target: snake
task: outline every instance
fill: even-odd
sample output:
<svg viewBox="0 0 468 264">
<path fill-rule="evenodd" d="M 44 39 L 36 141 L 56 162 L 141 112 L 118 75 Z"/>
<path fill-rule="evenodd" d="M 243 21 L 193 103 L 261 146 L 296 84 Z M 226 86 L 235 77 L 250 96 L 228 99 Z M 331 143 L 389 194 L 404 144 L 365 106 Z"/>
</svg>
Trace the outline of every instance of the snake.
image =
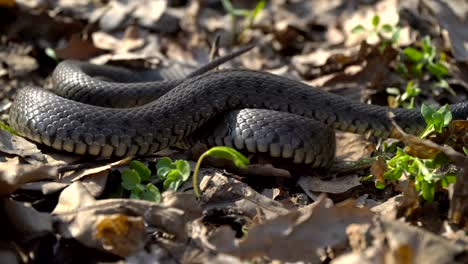
<svg viewBox="0 0 468 264">
<path fill-rule="evenodd" d="M 9 122 L 12 128 L 22 136 L 58 150 L 83 155 L 91 155 L 105 158 L 144 155 L 150 155 L 173 146 L 202 141 L 211 146 L 223 145 L 252 153 L 266 153 L 272 157 L 290 160 L 294 163 L 303 164 L 317 168 L 330 166 L 334 163 L 336 143 L 334 130 L 338 130 L 362 134 L 368 133 L 383 138 L 392 136 L 392 125 L 388 116 L 389 111 L 393 112 L 396 123 L 408 133 L 417 134 L 425 128 L 425 122 L 418 109 L 389 108 L 384 106 L 366 104 L 315 88 L 301 81 L 265 72 L 245 69 L 211 70 L 216 66 L 248 49 L 248 48 L 231 56 L 223 57 L 194 71 L 175 71 L 168 68 L 144 70 L 133 70 L 114 66 L 96 65 L 85 62 L 67 60 L 58 64 L 52 75 L 53 89 L 49 90 L 33 86 L 24 87 L 18 91 L 9 112 Z M 453 119 L 468 119 L 468 101 L 451 105 Z"/>
</svg>

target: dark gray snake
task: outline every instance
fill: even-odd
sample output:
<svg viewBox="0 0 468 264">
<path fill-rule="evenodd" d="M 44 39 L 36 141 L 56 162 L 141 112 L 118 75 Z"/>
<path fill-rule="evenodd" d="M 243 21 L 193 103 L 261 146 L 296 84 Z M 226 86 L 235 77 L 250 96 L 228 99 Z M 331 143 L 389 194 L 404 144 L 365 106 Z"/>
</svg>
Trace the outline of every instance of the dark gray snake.
<svg viewBox="0 0 468 264">
<path fill-rule="evenodd" d="M 387 116 L 388 111 L 395 113 L 395 120 L 402 128 L 411 133 L 418 133 L 426 125 L 418 110 L 396 109 L 359 103 L 340 96 L 321 91 L 298 81 L 263 72 L 235 69 L 206 72 L 213 64 L 187 75 L 174 76 L 173 71 L 167 70 L 134 72 L 126 69 L 106 66 L 98 66 L 76 61 L 66 61 L 59 64 L 53 74 L 55 93 L 36 87 L 23 88 L 18 93 L 10 111 L 10 124 L 21 135 L 59 150 L 105 157 L 119 156 L 147 155 L 193 138 L 201 139 L 210 145 L 226 145 L 253 152 L 265 152 L 272 156 L 292 159 L 296 163 L 305 163 L 315 167 L 326 167 L 332 163 L 335 154 L 335 138 L 332 128 L 361 134 L 371 131 L 375 136 L 390 137 L 392 126 Z M 455 119 L 466 119 L 468 115 L 468 102 L 450 106 Z"/>
</svg>

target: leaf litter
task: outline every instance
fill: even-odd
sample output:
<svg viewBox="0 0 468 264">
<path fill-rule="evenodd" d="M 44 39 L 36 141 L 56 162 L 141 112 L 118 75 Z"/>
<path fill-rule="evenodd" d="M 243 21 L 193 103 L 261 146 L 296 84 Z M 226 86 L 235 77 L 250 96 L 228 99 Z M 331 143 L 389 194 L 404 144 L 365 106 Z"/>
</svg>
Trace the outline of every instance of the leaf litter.
<svg viewBox="0 0 468 264">
<path fill-rule="evenodd" d="M 99 161 L 55 151 L 35 144 L 0 129 L 0 190 L 3 215 L 2 229 L 7 235 L 0 240 L 0 256 L 9 263 L 51 261 L 64 262 L 77 257 L 81 260 L 115 262 L 122 260 L 131 263 L 153 262 L 176 263 L 201 262 L 238 263 L 247 260 L 257 263 L 307 262 L 312 263 L 418 263 L 464 263 L 468 260 L 466 231 L 467 209 L 466 157 L 445 144 L 449 144 L 459 151 L 466 145 L 466 122 L 453 122 L 444 136 L 437 144 L 398 132 L 401 140 L 413 148 L 413 153 L 443 152 L 458 169 L 457 182 L 440 191 L 445 196 L 431 203 L 422 200 L 409 179 L 404 177 L 392 182 L 383 190 L 375 189 L 374 182 L 365 180 L 371 172 L 385 182 L 386 162 L 373 160 L 383 143 L 372 137 L 341 133 L 337 135 L 336 171 L 312 171 L 306 168 L 292 168 L 261 157 L 248 157 L 255 162 L 245 170 L 238 170 L 232 164 L 216 159 L 206 159 L 199 180 L 203 196 L 197 201 L 189 184 L 183 184 L 177 192 L 164 191 L 160 203 L 129 198 L 121 188 L 120 173 L 131 159 Z M 446 79 L 456 96 L 444 89 L 434 88 L 431 78 L 421 80 L 422 100 L 441 103 L 466 101 L 467 82 L 466 11 L 468 7 L 463 1 L 394 0 L 354 1 L 268 1 L 249 28 L 244 17 L 232 18 L 219 1 L 80 1 L 17 1 L 2 2 L 0 33 L 0 75 L 2 120 L 7 120 L 7 110 L 16 90 L 28 85 L 49 86 L 48 77 L 59 59 L 80 59 L 99 64 L 114 64 L 137 68 L 186 67 L 190 70 L 209 61 L 210 53 L 222 55 L 249 41 L 261 43 L 250 52 L 232 60 L 220 67 L 241 67 L 270 72 L 303 81 L 320 89 L 345 96 L 357 101 L 387 105 L 386 87 L 404 90 L 406 78 L 397 72 L 401 49 L 418 45 L 417 40 L 426 35 L 431 36 L 439 51 L 443 51 L 450 74 Z M 377 26 L 390 25 L 399 29 L 399 40 L 383 48 L 379 44 L 379 34 L 352 33 L 354 27 L 362 25 L 365 31 L 372 32 L 375 15 L 379 16 Z M 196 161 L 197 157 L 179 150 L 164 153 L 171 158 Z M 155 164 L 162 156 L 141 157 L 156 178 Z M 256 7 L 254 1 L 231 1 L 235 7 L 250 10 Z M 214 36 L 220 36 L 218 48 L 212 49 Z M 351 164 L 347 169 L 338 164 Z"/>
</svg>

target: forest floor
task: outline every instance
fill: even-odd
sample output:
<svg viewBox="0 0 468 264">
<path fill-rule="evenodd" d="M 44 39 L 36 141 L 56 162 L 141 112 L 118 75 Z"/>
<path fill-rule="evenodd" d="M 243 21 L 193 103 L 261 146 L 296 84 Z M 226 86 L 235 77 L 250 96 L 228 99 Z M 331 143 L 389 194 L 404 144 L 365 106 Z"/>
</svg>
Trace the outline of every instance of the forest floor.
<svg viewBox="0 0 468 264">
<path fill-rule="evenodd" d="M 461 0 L 315 0 L 228 1 L 210 0 L 175 1 L 155 0 L 68 0 L 52 1 L 0 0 L 0 192 L 1 196 L 0 257 L 2 263 L 94 263 L 98 262 L 159 263 L 269 263 L 295 262 L 318 263 L 467 263 L 468 190 L 467 121 L 450 121 L 450 113 L 440 106 L 468 101 L 468 2 Z M 424 139 L 398 132 L 398 139 L 385 139 L 337 131 L 336 159 L 331 169 L 317 170 L 247 154 L 251 164 L 243 169 L 236 168 L 232 162 L 210 157 L 203 162 L 198 178 L 202 196 L 195 197 L 190 175 L 205 147 L 198 145 L 190 150 L 168 149 L 151 156 L 109 160 L 69 154 L 26 140 L 9 128 L 8 113 L 18 89 L 31 85 L 51 88 L 50 75 L 60 61 L 72 59 L 139 69 L 173 65 L 195 68 L 250 43 L 258 43 L 252 50 L 224 64 L 219 68 L 243 68 L 268 72 L 301 81 L 316 89 L 341 95 L 359 102 L 393 107 L 420 108 L 423 102 L 437 107 L 425 107 L 423 113 L 428 125 L 444 132 L 436 137 L 437 130 Z"/>
</svg>

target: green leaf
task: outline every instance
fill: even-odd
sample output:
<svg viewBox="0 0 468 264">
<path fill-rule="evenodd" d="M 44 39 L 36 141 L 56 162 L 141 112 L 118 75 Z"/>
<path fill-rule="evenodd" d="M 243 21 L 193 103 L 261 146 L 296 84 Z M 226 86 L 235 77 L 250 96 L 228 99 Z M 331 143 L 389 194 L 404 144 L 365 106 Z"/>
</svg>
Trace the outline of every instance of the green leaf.
<svg viewBox="0 0 468 264">
<path fill-rule="evenodd" d="M 426 66 L 429 72 L 439 79 L 440 79 L 448 75 L 448 70 L 444 65 L 439 62 L 435 63 L 430 63 Z"/>
<path fill-rule="evenodd" d="M 172 170 L 167 176 L 167 177 L 163 184 L 164 190 L 171 189 L 172 189 L 176 192 L 179 186 L 182 182 L 181 176 L 178 171 L 179 170 Z"/>
<path fill-rule="evenodd" d="M 160 177 L 162 179 L 166 179 L 169 173 L 173 171 L 175 169 L 173 169 L 169 167 L 162 167 L 158 169 L 157 172 L 158 177 Z"/>
<path fill-rule="evenodd" d="M 163 159 L 158 160 L 158 163 L 157 161 L 156 167 L 158 170 L 163 167 L 171 168 L 175 168 L 174 164 L 173 166 L 173 162 L 170 158 L 166 157 L 161 158 Z"/>
<path fill-rule="evenodd" d="M 375 187 L 378 189 L 385 189 L 386 186 L 385 183 L 379 181 L 375 181 Z"/>
<path fill-rule="evenodd" d="M 361 25 L 358 25 L 354 27 L 351 31 L 351 33 L 356 34 L 362 33 L 365 32 L 365 28 Z"/>
<path fill-rule="evenodd" d="M 185 181 L 190 177 L 190 165 L 188 161 L 184 160 L 177 160 L 176 162 L 176 166 L 178 171 L 180 175 L 182 180 Z"/>
<path fill-rule="evenodd" d="M 391 40 L 392 43 L 397 43 L 400 39 L 401 28 L 400 27 L 396 27 L 396 28 L 392 35 Z"/>
<path fill-rule="evenodd" d="M 425 200 L 431 202 L 434 200 L 435 190 L 435 184 L 432 182 L 423 181 L 422 184 L 422 195 Z"/>
<path fill-rule="evenodd" d="M 395 95 L 400 95 L 400 90 L 398 88 L 394 87 L 388 87 L 387 89 L 386 87 L 386 91 L 388 94 Z"/>
<path fill-rule="evenodd" d="M 149 201 L 160 202 L 161 200 L 161 195 L 159 190 L 157 187 L 150 183 L 149 182 L 146 186 L 141 199 Z"/>
<path fill-rule="evenodd" d="M 423 59 L 423 55 L 420 51 L 416 49 L 411 47 L 408 47 L 403 50 L 403 54 L 410 60 L 413 62 L 418 62 L 422 60 Z"/>
<path fill-rule="evenodd" d="M 134 160 L 130 162 L 129 167 L 137 172 L 141 178 L 141 181 L 147 181 L 150 179 L 151 175 L 151 170 L 145 166 L 145 164 L 139 161 L 135 160 Z"/>
<path fill-rule="evenodd" d="M 383 32 L 389 33 L 393 31 L 393 26 L 392 26 L 389 24 L 385 24 L 381 26 L 383 27 L 381 28 Z"/>
<path fill-rule="evenodd" d="M 225 11 L 231 14 L 235 13 L 234 12 L 234 8 L 232 4 L 229 0 L 222 0 L 222 4 L 224 9 L 225 9 Z"/>
<path fill-rule="evenodd" d="M 429 36 L 425 36 L 422 41 L 422 43 L 423 53 L 424 53 L 428 60 L 428 61 L 432 61 L 434 59 L 435 55 L 435 48 L 431 45 L 431 41 Z"/>
<path fill-rule="evenodd" d="M 432 163 L 431 166 L 433 168 L 438 168 L 449 163 L 449 159 L 443 152 L 439 152 L 433 159 L 431 162 Z"/>
<path fill-rule="evenodd" d="M 132 191 L 131 190 L 130 198 L 133 199 L 141 199 L 143 193 L 145 189 L 145 187 L 143 185 L 139 184 L 138 183 Z"/>
<path fill-rule="evenodd" d="M 401 167 L 397 167 L 397 168 L 390 170 L 384 173 L 384 179 L 389 180 L 399 180 L 401 178 L 403 171 L 403 169 Z"/>
<path fill-rule="evenodd" d="M 411 66 L 411 70 L 414 75 L 415 75 L 419 78 L 423 76 L 423 71 L 424 63 L 420 62 L 422 63 L 418 63 Z"/>
<path fill-rule="evenodd" d="M 141 179 L 139 175 L 135 170 L 131 169 L 125 169 L 122 173 L 122 184 L 121 182 L 122 187 L 126 189 L 126 190 L 130 190 L 130 191 L 136 188 L 139 183 L 140 185 Z"/>
<path fill-rule="evenodd" d="M 251 15 L 251 19 L 252 21 L 255 20 L 256 17 L 265 6 L 266 4 L 266 0 L 263 0 L 259 1 L 255 8 L 252 12 Z"/>
<path fill-rule="evenodd" d="M 421 107 L 421 113 L 425 120 L 426 124 L 430 125 L 433 121 L 433 114 L 436 112 L 435 108 L 430 105 L 423 103 Z"/>
<path fill-rule="evenodd" d="M 45 50 L 45 54 L 49 57 L 56 61 L 57 62 L 59 61 L 58 57 L 54 49 L 50 48 L 46 48 Z"/>
<path fill-rule="evenodd" d="M 452 119 L 452 114 L 449 108 L 449 105 L 446 104 L 441 108 L 437 111 L 440 112 L 442 114 L 443 114 L 444 121 L 443 124 L 444 127 L 448 126 Z"/>
<path fill-rule="evenodd" d="M 467 147 L 463 147 L 463 152 L 464 150 L 465 155 L 468 155 L 468 148 Z"/>
<path fill-rule="evenodd" d="M 378 15 L 374 15 L 374 17 L 372 19 L 372 24 L 374 28 L 377 27 L 380 22 L 380 17 Z"/>
<path fill-rule="evenodd" d="M 240 168 L 244 168 L 251 163 L 249 161 L 246 157 L 236 150 L 228 147 L 221 146 L 217 146 L 210 149 L 206 152 L 205 151 L 206 155 L 224 159 L 230 160 L 234 162 L 236 166 Z"/>
<path fill-rule="evenodd" d="M 408 74 L 408 70 L 405 64 L 401 63 L 402 62 L 397 62 L 396 66 L 396 70 L 398 74 L 403 75 L 401 76 L 406 77 Z"/>
</svg>

